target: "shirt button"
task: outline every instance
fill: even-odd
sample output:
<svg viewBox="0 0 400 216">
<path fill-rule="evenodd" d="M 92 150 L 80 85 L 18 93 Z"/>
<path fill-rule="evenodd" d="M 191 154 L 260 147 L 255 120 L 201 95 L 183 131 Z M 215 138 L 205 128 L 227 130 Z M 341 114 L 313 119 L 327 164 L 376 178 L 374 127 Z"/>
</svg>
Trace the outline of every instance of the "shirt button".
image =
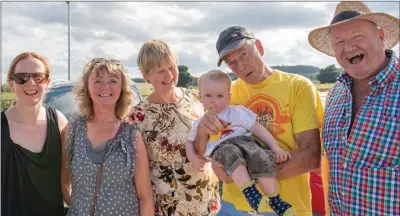
<svg viewBox="0 0 400 216">
<path fill-rule="evenodd" d="M 347 166 L 347 164 L 345 163 L 343 163 L 343 167 L 346 168 Z"/>
<path fill-rule="evenodd" d="M 345 141 L 346 139 L 346 137 L 344 136 L 342 136 L 342 140 Z"/>
</svg>

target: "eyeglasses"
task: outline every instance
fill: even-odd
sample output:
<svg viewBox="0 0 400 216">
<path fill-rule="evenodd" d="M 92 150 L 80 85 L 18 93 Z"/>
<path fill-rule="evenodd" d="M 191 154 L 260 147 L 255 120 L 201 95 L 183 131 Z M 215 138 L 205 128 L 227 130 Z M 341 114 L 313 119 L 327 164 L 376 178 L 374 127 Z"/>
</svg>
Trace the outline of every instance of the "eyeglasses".
<svg viewBox="0 0 400 216">
<path fill-rule="evenodd" d="M 16 73 L 12 75 L 11 79 L 15 81 L 18 84 L 22 85 L 28 82 L 30 80 L 31 76 L 32 78 L 36 84 L 42 84 L 46 82 L 48 80 L 49 76 L 47 73 L 28 73 L 25 72 L 21 73 Z"/>
</svg>

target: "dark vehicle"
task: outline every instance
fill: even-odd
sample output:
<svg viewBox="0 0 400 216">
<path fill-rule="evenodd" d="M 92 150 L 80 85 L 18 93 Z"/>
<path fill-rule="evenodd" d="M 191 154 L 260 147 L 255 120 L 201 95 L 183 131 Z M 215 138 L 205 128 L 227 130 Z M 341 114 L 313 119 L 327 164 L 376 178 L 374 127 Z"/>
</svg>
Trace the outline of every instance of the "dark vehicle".
<svg viewBox="0 0 400 216">
<path fill-rule="evenodd" d="M 78 115 L 78 109 L 77 105 L 75 101 L 76 96 L 72 91 L 74 84 L 74 82 L 64 81 L 53 82 L 51 87 L 47 93 L 44 100 L 44 106 L 52 107 L 62 112 L 69 121 L 71 117 Z M 131 82 L 131 88 L 133 92 L 133 105 L 139 104 L 143 99 L 139 89 L 135 82 Z"/>
</svg>

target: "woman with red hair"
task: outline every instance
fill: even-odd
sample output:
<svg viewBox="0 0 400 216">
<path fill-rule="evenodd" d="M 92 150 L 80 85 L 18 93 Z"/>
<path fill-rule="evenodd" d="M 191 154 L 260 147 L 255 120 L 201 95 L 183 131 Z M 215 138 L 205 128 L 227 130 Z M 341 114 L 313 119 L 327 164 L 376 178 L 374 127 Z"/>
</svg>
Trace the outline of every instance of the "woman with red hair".
<svg viewBox="0 0 400 216">
<path fill-rule="evenodd" d="M 42 102 L 50 81 L 49 77 L 50 73 L 48 61 L 42 56 L 32 52 L 23 52 L 12 61 L 8 74 L 7 79 L 9 85 L 16 96 L 16 105 L 1 113 L 1 188 L 1 215 L 6 216 L 16 215 L 20 216 L 51 215 L 64 215 L 63 198 L 68 204 L 70 201 L 69 188 L 65 187 L 62 191 L 62 174 L 66 167 L 62 165 L 62 156 L 63 148 L 62 141 L 67 121 L 63 114 L 56 110 L 42 106 Z"/>
</svg>

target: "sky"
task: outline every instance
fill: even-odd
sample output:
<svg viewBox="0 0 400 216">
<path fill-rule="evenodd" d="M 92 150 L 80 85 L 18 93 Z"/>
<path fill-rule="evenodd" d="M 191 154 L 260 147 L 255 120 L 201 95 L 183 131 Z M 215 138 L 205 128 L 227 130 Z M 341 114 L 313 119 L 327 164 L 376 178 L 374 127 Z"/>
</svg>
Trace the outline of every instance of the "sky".
<svg viewBox="0 0 400 216">
<path fill-rule="evenodd" d="M 71 18 L 71 37 L 70 42 L 71 80 L 77 80 L 81 75 L 84 64 L 94 57 L 105 57 L 121 60 L 131 77 L 142 77 L 136 65 L 136 58 L 141 46 L 147 41 L 153 39 L 165 40 L 178 53 L 179 64 L 188 66 L 193 76 L 197 76 L 206 71 L 217 68 L 218 55 L 215 46 L 219 33 L 229 26 L 240 25 L 247 28 L 254 33 L 257 38 L 261 40 L 265 50 L 264 61 L 271 66 L 280 65 L 298 65 L 302 64 L 323 67 L 336 63 L 335 59 L 318 52 L 309 45 L 307 38 L 309 33 L 312 29 L 326 25 L 331 21 L 337 2 L 70 2 Z M 12 59 L 20 53 L 26 51 L 35 51 L 48 58 L 51 66 L 51 80 L 68 79 L 68 7 L 66 2 L 2 2 L 2 81 L 4 81 Z M 399 18 L 399 2 L 365 2 L 373 12 L 384 12 Z M 399 44 L 393 49 L 399 57 Z M 226 65 L 222 64 L 220 70 L 229 71 Z"/>
</svg>

